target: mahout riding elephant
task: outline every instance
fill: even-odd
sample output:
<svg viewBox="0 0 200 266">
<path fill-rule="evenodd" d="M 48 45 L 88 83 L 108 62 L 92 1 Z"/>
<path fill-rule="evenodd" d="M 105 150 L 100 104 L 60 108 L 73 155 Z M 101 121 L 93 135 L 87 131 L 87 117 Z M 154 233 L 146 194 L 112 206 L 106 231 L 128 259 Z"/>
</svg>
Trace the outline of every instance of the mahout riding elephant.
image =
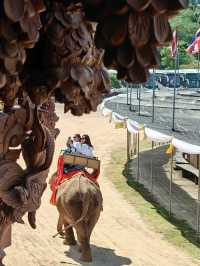
<svg viewBox="0 0 200 266">
<path fill-rule="evenodd" d="M 80 260 L 89 262 L 92 261 L 91 251 L 90 244 L 90 239 L 92 231 L 99 218 L 102 207 L 103 200 L 99 185 L 83 175 L 79 174 L 66 181 L 59 185 L 56 196 L 56 204 L 59 214 L 59 218 L 57 228 L 58 232 L 62 234 L 64 225 L 64 235 L 65 237 L 64 244 L 69 245 L 76 245 L 76 242 L 73 230 L 74 227 L 80 247 L 80 251 L 82 254 Z"/>
</svg>

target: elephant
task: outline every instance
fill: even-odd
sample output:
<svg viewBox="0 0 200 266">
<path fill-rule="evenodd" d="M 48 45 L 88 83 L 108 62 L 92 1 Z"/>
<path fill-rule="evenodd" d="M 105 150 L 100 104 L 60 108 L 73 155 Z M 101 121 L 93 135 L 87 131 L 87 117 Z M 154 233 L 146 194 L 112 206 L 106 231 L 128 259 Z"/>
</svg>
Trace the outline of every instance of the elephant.
<svg viewBox="0 0 200 266">
<path fill-rule="evenodd" d="M 87 262 L 92 261 L 92 258 L 90 244 L 90 239 L 92 231 L 100 216 L 100 214 L 103 209 L 103 200 L 99 185 L 83 175 L 79 174 L 64 182 L 59 185 L 57 189 L 56 200 L 56 206 L 59 213 L 59 217 L 58 221 L 57 228 L 58 233 L 63 234 L 65 239 L 63 244 L 70 245 L 76 245 L 76 242 L 74 234 L 73 229 L 74 228 L 76 232 L 78 241 L 80 246 L 79 250 L 81 253 L 81 260 Z M 63 230 L 64 225 L 64 231 Z"/>
</svg>

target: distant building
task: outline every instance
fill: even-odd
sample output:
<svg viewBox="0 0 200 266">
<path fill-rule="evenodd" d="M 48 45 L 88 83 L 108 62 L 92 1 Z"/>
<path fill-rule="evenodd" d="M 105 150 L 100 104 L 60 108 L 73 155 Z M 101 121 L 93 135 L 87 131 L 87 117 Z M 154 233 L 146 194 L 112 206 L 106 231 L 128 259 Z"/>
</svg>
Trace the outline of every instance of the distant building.
<svg viewBox="0 0 200 266">
<path fill-rule="evenodd" d="M 190 4 L 193 5 L 200 5 L 200 0 L 190 0 Z"/>
</svg>

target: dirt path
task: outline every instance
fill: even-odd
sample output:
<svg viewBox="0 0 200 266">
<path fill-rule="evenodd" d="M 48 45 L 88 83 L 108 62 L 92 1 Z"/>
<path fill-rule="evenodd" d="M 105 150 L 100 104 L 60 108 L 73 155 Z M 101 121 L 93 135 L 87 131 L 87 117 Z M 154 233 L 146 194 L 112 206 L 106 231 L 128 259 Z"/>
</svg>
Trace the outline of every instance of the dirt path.
<svg viewBox="0 0 200 266">
<path fill-rule="evenodd" d="M 17 224 L 13 226 L 13 246 L 7 250 L 6 266 L 40 266 L 75 265 L 116 266 L 128 265 L 141 266 L 186 266 L 199 265 L 192 262 L 190 258 L 185 254 L 161 239 L 161 236 L 151 231 L 148 227 L 141 219 L 133 207 L 123 200 L 121 196 L 106 177 L 100 176 L 100 183 L 104 199 L 104 210 L 91 238 L 93 256 L 94 262 L 89 264 L 86 263 L 82 264 L 78 259 L 79 255 L 76 248 L 70 249 L 62 244 L 62 240 L 59 238 L 53 239 L 52 236 L 56 231 L 57 210 L 48 203 L 50 195 L 49 189 L 47 189 L 43 198 L 42 205 L 37 215 L 37 230 L 33 231 L 28 225 L 19 225 Z M 64 145 L 66 140 L 69 135 L 80 132 L 81 134 L 88 133 L 94 142 L 96 152 L 103 162 L 102 170 L 110 160 L 110 151 L 115 147 L 124 144 L 125 148 L 125 131 L 120 129 L 116 130 L 109 124 L 107 120 L 97 113 L 77 118 L 70 115 L 62 115 L 61 106 L 58 107 L 60 118 L 58 125 L 61 130 L 61 133 L 57 141 L 57 149 L 51 171 L 53 173 L 56 168 L 56 160 L 60 150 Z"/>
</svg>

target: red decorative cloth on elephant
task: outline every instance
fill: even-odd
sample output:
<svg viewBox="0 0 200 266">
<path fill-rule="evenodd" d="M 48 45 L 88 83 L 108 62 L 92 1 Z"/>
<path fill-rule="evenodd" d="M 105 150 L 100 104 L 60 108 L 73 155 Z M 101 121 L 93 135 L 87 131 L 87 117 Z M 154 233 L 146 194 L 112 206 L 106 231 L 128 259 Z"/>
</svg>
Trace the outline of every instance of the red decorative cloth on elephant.
<svg viewBox="0 0 200 266">
<path fill-rule="evenodd" d="M 58 159 L 57 168 L 57 173 L 56 177 L 52 182 L 50 188 L 51 186 L 52 194 L 50 199 L 50 203 L 53 205 L 57 204 L 56 203 L 56 194 L 58 186 L 67 180 L 68 180 L 78 175 L 84 176 L 94 182 L 97 183 L 97 179 L 100 173 L 100 169 L 96 170 L 92 173 L 91 174 L 89 173 L 85 170 L 72 170 L 67 173 L 64 173 L 64 156 L 62 155 L 60 155 Z"/>
</svg>

